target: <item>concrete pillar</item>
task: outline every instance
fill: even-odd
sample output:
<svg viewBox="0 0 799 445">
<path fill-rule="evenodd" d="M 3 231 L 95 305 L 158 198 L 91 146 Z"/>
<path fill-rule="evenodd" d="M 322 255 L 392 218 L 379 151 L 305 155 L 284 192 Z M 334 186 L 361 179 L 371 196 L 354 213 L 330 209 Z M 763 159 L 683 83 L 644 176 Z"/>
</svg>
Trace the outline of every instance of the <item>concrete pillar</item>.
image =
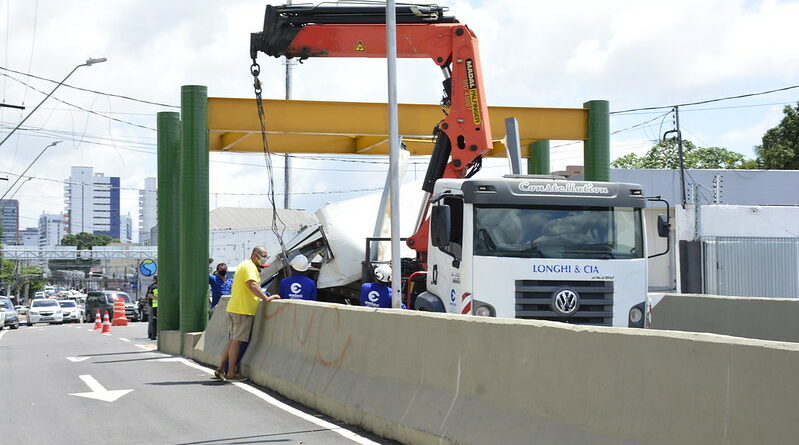
<svg viewBox="0 0 799 445">
<path fill-rule="evenodd" d="M 209 302 L 208 297 L 209 220 L 209 163 L 207 117 L 207 86 L 188 85 L 181 88 L 182 142 L 180 180 L 180 198 L 181 220 L 179 237 L 181 257 L 180 270 L 180 333 L 203 331 L 207 323 Z"/>
<path fill-rule="evenodd" d="M 609 102 L 605 100 L 593 100 L 583 104 L 583 107 L 588 109 L 588 136 L 584 146 L 584 176 L 586 181 L 609 181 L 610 146 L 609 139 Z"/>
<path fill-rule="evenodd" d="M 550 156 L 550 140 L 540 140 L 530 144 L 530 156 L 528 159 L 528 174 L 537 174 L 546 175 L 551 173 Z"/>
<path fill-rule="evenodd" d="M 158 112 L 157 117 L 157 177 L 158 277 L 159 292 L 158 331 L 179 329 L 180 287 L 180 253 L 179 244 L 180 222 L 180 169 L 181 131 L 180 114 L 176 112 Z"/>
</svg>

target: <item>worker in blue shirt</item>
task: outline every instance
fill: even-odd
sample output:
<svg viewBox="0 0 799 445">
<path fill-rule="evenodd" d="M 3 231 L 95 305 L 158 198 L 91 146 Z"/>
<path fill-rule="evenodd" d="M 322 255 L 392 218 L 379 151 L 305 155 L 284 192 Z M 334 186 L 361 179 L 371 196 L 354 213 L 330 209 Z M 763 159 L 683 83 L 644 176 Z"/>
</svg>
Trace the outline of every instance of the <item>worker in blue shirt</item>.
<svg viewBox="0 0 799 445">
<path fill-rule="evenodd" d="M 391 278 L 391 269 L 389 265 L 385 264 L 381 264 L 375 268 L 374 273 L 375 277 L 378 281 L 374 283 L 366 283 L 362 285 L 360 298 L 362 306 L 377 308 L 392 308 L 392 290 L 390 286 Z"/>
<path fill-rule="evenodd" d="M 227 273 L 227 265 L 224 263 L 219 263 L 216 268 L 216 270 L 213 274 L 209 275 L 209 283 L 211 290 L 211 310 L 219 303 L 222 295 L 231 295 L 231 288 L 233 279 Z"/>
<path fill-rule="evenodd" d="M 303 274 L 310 268 L 310 261 L 304 255 L 300 254 L 293 258 L 289 264 L 294 271 L 292 275 L 281 280 L 279 284 L 279 290 L 278 294 L 283 298 L 294 299 L 299 299 L 313 301 L 317 301 L 317 287 L 315 281 Z"/>
</svg>

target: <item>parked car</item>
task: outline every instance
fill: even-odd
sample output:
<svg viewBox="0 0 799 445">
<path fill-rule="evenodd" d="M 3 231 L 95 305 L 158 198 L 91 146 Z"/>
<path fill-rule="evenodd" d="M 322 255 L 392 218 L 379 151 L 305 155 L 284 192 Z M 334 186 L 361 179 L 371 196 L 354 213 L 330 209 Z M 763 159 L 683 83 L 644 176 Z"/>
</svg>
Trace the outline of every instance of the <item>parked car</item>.
<svg viewBox="0 0 799 445">
<path fill-rule="evenodd" d="M 34 299 L 32 301 L 27 314 L 27 325 L 32 326 L 36 323 L 42 323 L 59 324 L 63 323 L 63 311 L 56 300 L 48 298 L 42 299 Z"/>
<path fill-rule="evenodd" d="M 81 323 L 83 322 L 84 314 L 80 309 L 75 301 L 71 300 L 62 300 L 57 302 L 61 308 L 63 312 L 63 322 L 70 322 Z"/>
<path fill-rule="evenodd" d="M 10 299 L 4 297 L 0 297 L 0 317 L 2 317 L 2 323 L 0 323 L 0 329 L 8 325 L 11 329 L 16 329 L 20 326 L 19 317 Z"/>
<path fill-rule="evenodd" d="M 139 316 L 137 308 L 128 294 L 118 291 L 92 291 L 87 294 L 84 313 L 84 322 L 94 321 L 96 311 L 99 310 L 101 315 L 104 311 L 108 311 L 109 317 L 113 319 L 113 308 L 116 298 L 121 297 L 125 302 L 125 314 L 127 319 L 134 322 L 139 321 Z"/>
</svg>

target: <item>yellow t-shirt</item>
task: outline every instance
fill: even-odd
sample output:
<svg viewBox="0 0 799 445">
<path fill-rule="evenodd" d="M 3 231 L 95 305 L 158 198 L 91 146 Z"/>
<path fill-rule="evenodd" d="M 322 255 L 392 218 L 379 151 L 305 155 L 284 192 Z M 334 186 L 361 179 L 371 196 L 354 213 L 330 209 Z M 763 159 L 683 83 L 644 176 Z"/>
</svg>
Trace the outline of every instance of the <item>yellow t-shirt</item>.
<svg viewBox="0 0 799 445">
<path fill-rule="evenodd" d="M 260 285 L 260 276 L 257 268 L 251 259 L 246 259 L 239 264 L 236 269 L 231 289 L 231 296 L 227 308 L 227 312 L 249 315 L 255 315 L 258 303 L 260 299 L 251 293 L 247 285 L 248 281 L 252 280 Z"/>
</svg>

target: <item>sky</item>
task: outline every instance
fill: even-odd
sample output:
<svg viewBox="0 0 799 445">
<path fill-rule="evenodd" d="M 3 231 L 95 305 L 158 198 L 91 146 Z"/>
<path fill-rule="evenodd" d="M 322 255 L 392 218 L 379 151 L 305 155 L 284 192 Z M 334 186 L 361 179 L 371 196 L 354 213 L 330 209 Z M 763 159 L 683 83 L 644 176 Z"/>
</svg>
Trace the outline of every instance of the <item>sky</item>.
<svg viewBox="0 0 799 445">
<path fill-rule="evenodd" d="M 27 168 L 33 178 L 7 193 L 20 201 L 20 228 L 36 226 L 39 214 L 64 212 L 64 182 L 71 166 L 93 166 L 97 172 L 121 177 L 121 214 L 130 214 L 138 228 L 138 190 L 144 186 L 144 178 L 156 175 L 156 112 L 177 110 L 181 85 L 206 85 L 212 97 L 253 97 L 249 55 L 249 34 L 261 30 L 265 1 L 156 0 L 112 1 L 0 0 L 0 67 L 59 81 L 88 57 L 108 57 L 108 62 L 77 69 L 66 84 L 163 104 L 155 105 L 60 87 L 0 149 L 0 178 L 1 194 Z M 677 104 L 768 90 L 799 84 L 799 52 L 795 48 L 795 25 L 799 20 L 799 1 L 708 0 L 698 1 L 575 0 L 566 2 L 527 0 L 447 0 L 439 2 L 478 35 L 487 100 L 491 106 L 580 108 L 589 99 L 608 99 L 612 111 Z M 799 102 L 799 88 L 783 92 L 680 109 L 680 121 L 684 137 L 702 146 L 722 146 L 752 158 L 764 132 L 780 122 L 783 106 Z M 341 159 L 296 159 L 292 165 L 291 207 L 313 211 L 327 203 L 359 196 L 366 192 L 339 192 L 383 187 L 388 163 L 385 157 L 348 157 L 348 161 L 369 159 L 370 163 L 345 162 Z M 386 102 L 386 61 L 377 59 L 310 59 L 294 67 L 292 99 Z M 211 153 L 210 206 L 267 207 L 268 180 L 262 155 Z M 664 132 L 673 128 L 673 115 L 662 110 L 612 115 L 611 160 L 628 153 L 643 154 Z M 4 137 L 55 85 L 0 69 L 0 102 L 29 107 L 24 112 L 0 107 L 0 136 Z M 440 99 L 441 72 L 428 60 L 400 60 L 398 64 L 398 98 L 401 103 L 437 104 Z M 265 98 L 283 99 L 283 60 L 259 55 Z M 552 141 L 552 169 L 582 163 L 582 144 Z M 487 160 L 482 176 L 497 176 L 506 172 L 505 160 Z M 406 180 L 423 177 L 427 158 L 413 158 Z M 281 159 L 275 159 L 275 183 L 282 184 Z M 46 145 L 63 140 L 30 165 Z"/>
</svg>

